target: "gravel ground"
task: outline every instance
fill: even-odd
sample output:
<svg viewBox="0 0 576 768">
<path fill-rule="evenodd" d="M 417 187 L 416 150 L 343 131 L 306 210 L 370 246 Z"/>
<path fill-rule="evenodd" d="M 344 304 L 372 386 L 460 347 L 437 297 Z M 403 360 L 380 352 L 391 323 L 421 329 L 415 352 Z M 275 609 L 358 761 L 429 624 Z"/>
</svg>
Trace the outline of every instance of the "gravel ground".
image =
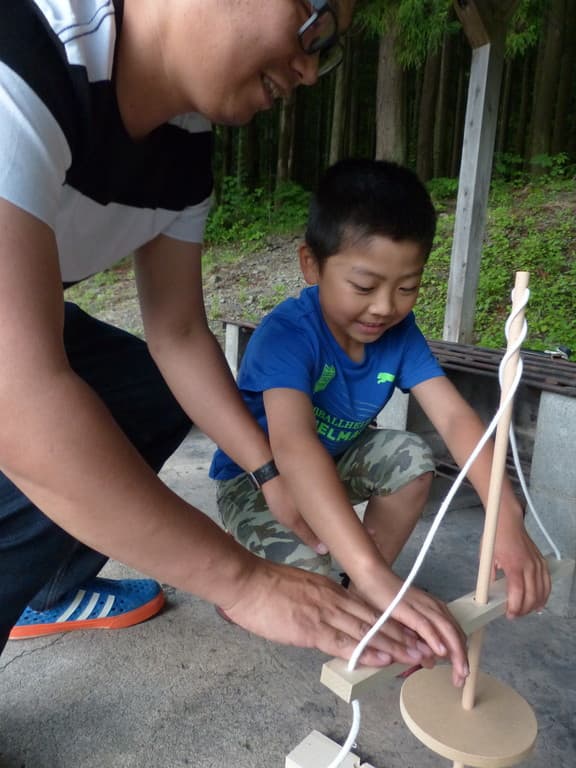
<svg viewBox="0 0 576 768">
<path fill-rule="evenodd" d="M 230 255 L 230 249 L 225 251 L 211 250 L 209 257 L 209 266 L 205 271 L 204 287 L 205 303 L 211 329 L 223 344 L 223 320 L 247 320 L 256 322 L 274 306 L 286 297 L 297 295 L 304 286 L 298 263 L 297 251 L 300 237 L 292 235 L 283 237 L 275 236 L 268 239 L 263 246 L 254 252 L 246 255 Z M 139 335 L 143 334 L 131 260 L 127 260 L 103 275 L 98 275 L 67 290 L 66 298 L 77 303 L 89 313 L 105 321 Z"/>
</svg>

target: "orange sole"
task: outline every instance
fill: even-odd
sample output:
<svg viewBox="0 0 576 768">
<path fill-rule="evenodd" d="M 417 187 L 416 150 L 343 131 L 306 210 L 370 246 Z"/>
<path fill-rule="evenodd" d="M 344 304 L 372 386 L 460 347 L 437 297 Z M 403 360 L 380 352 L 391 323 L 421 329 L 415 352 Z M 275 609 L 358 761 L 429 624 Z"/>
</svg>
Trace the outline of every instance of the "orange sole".
<svg viewBox="0 0 576 768">
<path fill-rule="evenodd" d="M 9 635 L 10 640 L 28 639 L 43 636 L 79 630 L 90 630 L 99 629 L 110 630 L 126 628 L 142 622 L 150 618 L 159 612 L 165 604 L 164 592 L 160 592 L 153 600 L 138 608 L 115 617 L 107 617 L 99 619 L 72 621 L 57 623 L 37 624 L 19 627 L 14 626 Z"/>
</svg>

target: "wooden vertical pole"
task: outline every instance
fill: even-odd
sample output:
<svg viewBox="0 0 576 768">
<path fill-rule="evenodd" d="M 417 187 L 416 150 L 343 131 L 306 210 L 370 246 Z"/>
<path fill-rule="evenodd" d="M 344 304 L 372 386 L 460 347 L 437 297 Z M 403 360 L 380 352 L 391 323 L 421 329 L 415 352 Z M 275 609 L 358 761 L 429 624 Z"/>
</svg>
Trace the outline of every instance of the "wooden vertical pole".
<svg viewBox="0 0 576 768">
<path fill-rule="evenodd" d="M 497 427 L 495 441 L 490 481 L 476 590 L 476 601 L 485 605 L 488 601 L 489 586 L 492 578 L 494 549 L 502 487 L 504 476 L 509 432 L 512 416 L 513 402 L 512 399 L 503 412 Z M 483 639 L 483 629 L 472 635 L 469 651 L 470 674 L 464 687 L 462 698 L 462 708 L 469 710 L 473 708 L 474 703 L 480 656 Z M 508 344 L 508 352 L 512 349 L 521 334 L 524 321 L 524 312 L 519 310 L 528 286 L 529 272 L 517 272 L 512 301 L 512 314 L 517 313 L 510 326 Z M 519 348 L 509 359 L 504 369 L 501 396 L 501 404 L 506 399 L 516 375 L 520 354 Z"/>
</svg>

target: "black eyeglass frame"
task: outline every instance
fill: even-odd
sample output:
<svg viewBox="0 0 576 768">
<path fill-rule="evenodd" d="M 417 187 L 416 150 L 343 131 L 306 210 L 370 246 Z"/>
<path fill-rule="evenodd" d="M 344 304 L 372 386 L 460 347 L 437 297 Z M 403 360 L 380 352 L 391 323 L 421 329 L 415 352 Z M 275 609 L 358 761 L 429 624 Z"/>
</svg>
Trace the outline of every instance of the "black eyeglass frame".
<svg viewBox="0 0 576 768">
<path fill-rule="evenodd" d="M 308 19 L 300 28 L 298 32 L 298 37 L 301 47 L 305 54 L 310 55 L 322 54 L 331 51 L 331 57 L 322 65 L 322 61 L 320 58 L 320 63 L 318 76 L 322 76 L 336 67 L 341 63 L 343 56 L 343 47 L 340 41 L 340 35 L 338 29 L 338 18 L 336 12 L 330 2 L 326 0 L 307 0 L 307 4 L 311 5 L 314 10 Z M 309 28 L 316 23 L 324 14 L 329 14 L 332 20 L 334 28 L 333 34 L 324 40 L 316 40 L 309 46 L 305 45 L 304 41 L 304 37 Z"/>
</svg>

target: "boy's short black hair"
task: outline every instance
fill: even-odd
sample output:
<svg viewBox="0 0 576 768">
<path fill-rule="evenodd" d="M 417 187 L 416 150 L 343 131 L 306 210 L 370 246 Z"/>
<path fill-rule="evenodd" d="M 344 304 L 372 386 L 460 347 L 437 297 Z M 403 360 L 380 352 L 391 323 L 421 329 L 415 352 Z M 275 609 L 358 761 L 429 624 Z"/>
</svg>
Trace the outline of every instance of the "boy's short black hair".
<svg viewBox="0 0 576 768">
<path fill-rule="evenodd" d="M 308 223 L 305 236 L 306 242 L 320 265 L 330 256 L 360 240 L 376 236 L 383 236 L 396 241 L 408 240 L 421 245 L 424 259 L 428 257 L 432 247 L 436 228 L 436 212 L 426 188 L 415 173 L 407 168 L 389 161 L 364 159 L 346 159 L 336 163 L 325 172 L 311 201 Z"/>
</svg>

